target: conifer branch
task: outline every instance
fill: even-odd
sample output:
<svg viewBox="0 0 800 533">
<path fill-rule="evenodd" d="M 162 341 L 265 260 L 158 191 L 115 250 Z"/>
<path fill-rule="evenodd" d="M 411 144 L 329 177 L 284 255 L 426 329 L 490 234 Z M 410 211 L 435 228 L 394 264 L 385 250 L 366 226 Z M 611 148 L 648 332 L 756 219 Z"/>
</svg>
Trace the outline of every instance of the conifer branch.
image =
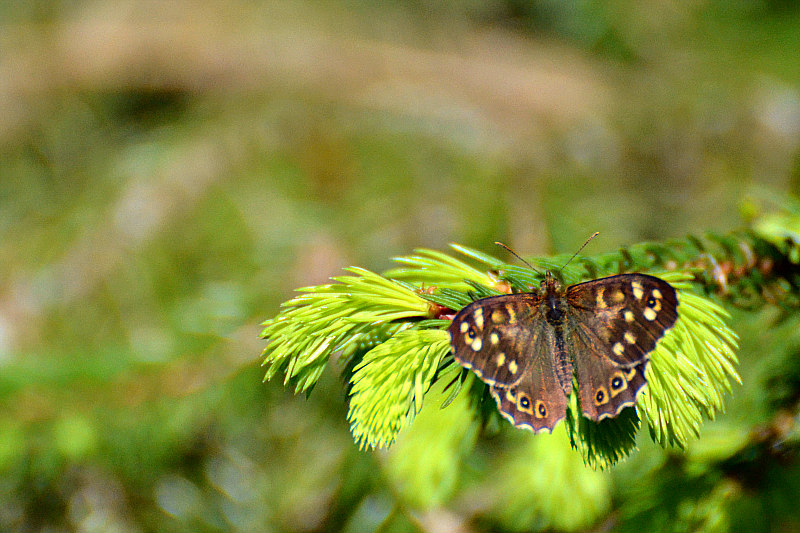
<svg viewBox="0 0 800 533">
<path fill-rule="evenodd" d="M 462 392 L 460 385 L 466 372 L 453 361 L 446 329 L 453 314 L 474 299 L 495 294 L 524 291 L 539 284 L 541 275 L 525 267 L 507 264 L 498 258 L 458 244 L 452 247 L 463 259 L 438 251 L 420 249 L 413 255 L 394 259 L 400 266 L 381 275 L 359 268 L 348 269 L 353 275 L 333 278 L 334 283 L 300 289 L 301 295 L 286 303 L 278 316 L 265 322 L 262 336 L 270 340 L 264 351 L 265 380 L 280 375 L 299 392 L 309 392 L 334 353 L 338 354 L 350 399 L 348 419 L 358 445 L 370 447 L 387 447 L 420 410 L 425 394 L 436 381 L 446 378 L 453 386 L 446 404 Z M 618 416 L 595 424 L 581 416 L 572 397 L 566 423 L 570 442 L 591 466 L 602 467 L 615 463 L 633 450 L 640 419 L 648 426 L 652 439 L 662 446 L 684 447 L 698 436 L 703 419 L 711 419 L 724 408 L 724 396 L 731 391 L 730 380 L 741 381 L 736 370 L 736 334 L 726 325 L 727 313 L 707 296 L 747 309 L 768 305 L 796 309 L 800 284 L 797 268 L 797 234 L 777 231 L 774 224 L 767 229 L 661 243 L 642 243 L 611 253 L 579 258 L 558 274 L 566 284 L 623 272 L 648 272 L 661 277 L 678 289 L 680 318 L 652 353 L 647 372 L 648 388 L 638 399 L 637 410 L 627 408 Z M 537 269 L 557 271 L 567 256 L 527 258 Z"/>
</svg>

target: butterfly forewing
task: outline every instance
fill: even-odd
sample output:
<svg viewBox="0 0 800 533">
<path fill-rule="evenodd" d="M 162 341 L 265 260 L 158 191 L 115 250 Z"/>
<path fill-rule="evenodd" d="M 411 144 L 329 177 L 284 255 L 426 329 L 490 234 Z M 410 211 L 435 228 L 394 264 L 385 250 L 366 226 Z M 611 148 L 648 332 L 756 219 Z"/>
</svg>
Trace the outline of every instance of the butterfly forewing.
<svg viewBox="0 0 800 533">
<path fill-rule="evenodd" d="M 538 305 L 540 298 L 535 294 L 525 293 L 490 297 L 475 301 L 464 308 L 455 316 L 449 330 L 456 360 L 463 366 L 472 370 L 488 384 L 500 387 L 509 387 L 520 381 L 533 355 L 533 346 L 539 342 L 540 328 L 532 327 L 537 321 Z"/>
<path fill-rule="evenodd" d="M 583 332 L 586 343 L 618 365 L 630 366 L 644 360 L 655 347 L 656 343 L 676 322 L 678 301 L 674 288 L 664 281 L 656 277 L 642 274 L 623 274 L 599 279 L 567 287 L 566 298 L 568 304 L 570 325 L 573 330 L 579 329 Z M 583 351 L 577 350 L 575 356 Z"/>
<path fill-rule="evenodd" d="M 570 346 L 578 381 L 581 410 L 584 416 L 597 421 L 618 415 L 623 408 L 635 404 L 637 393 L 646 385 L 645 373 L 650 353 L 658 341 L 676 322 L 678 301 L 674 288 L 659 278 L 641 274 L 626 274 L 599 279 L 569 287 L 566 292 L 571 333 Z"/>
</svg>

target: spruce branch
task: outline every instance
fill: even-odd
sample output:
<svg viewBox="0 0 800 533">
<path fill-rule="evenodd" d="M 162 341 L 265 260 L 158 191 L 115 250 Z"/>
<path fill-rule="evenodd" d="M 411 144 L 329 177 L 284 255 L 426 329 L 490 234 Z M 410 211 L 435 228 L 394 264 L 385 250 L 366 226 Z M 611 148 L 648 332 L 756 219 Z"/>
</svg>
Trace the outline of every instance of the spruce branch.
<svg viewBox="0 0 800 533">
<path fill-rule="evenodd" d="M 334 283 L 300 289 L 301 294 L 284 304 L 279 315 L 265 322 L 262 335 L 270 341 L 264 351 L 265 380 L 283 374 L 285 384 L 294 386 L 296 392 L 309 392 L 332 356 L 338 353 L 350 400 L 348 419 L 359 446 L 384 447 L 392 443 L 400 430 L 412 421 L 430 387 L 441 379 L 452 385 L 445 405 L 461 394 L 486 394 L 486 386 L 461 388 L 465 372 L 451 357 L 447 331 L 450 316 L 474 299 L 495 294 L 524 291 L 539 284 L 541 276 L 528 268 L 507 264 L 497 257 L 459 245 L 452 245 L 459 257 L 439 251 L 420 249 L 412 255 L 395 259 L 399 266 L 381 275 L 359 268 L 349 268 L 350 275 L 333 278 Z M 640 243 L 611 253 L 580 257 L 558 272 L 569 256 L 527 258 L 537 269 L 557 271 L 565 284 L 626 272 L 649 272 L 670 282 L 679 293 L 679 320 L 652 353 L 646 374 L 649 385 L 637 401 L 637 409 L 627 409 L 618 416 L 595 424 L 581 416 L 572 397 L 566 423 L 569 440 L 591 466 L 604 467 L 625 457 L 635 446 L 635 435 L 642 421 L 647 425 L 653 440 L 663 446 L 683 447 L 698 435 L 703 419 L 712 418 L 724 408 L 723 396 L 731 391 L 731 380 L 741 381 L 736 371 L 736 336 L 726 325 L 727 313 L 707 296 L 749 309 L 770 304 L 790 308 L 800 292 L 796 269 L 787 268 L 791 247 L 781 248 L 750 230 L 722 236 L 691 237 L 665 243 Z"/>
<path fill-rule="evenodd" d="M 417 249 L 417 255 L 393 258 L 394 261 L 405 266 L 384 272 L 384 276 L 391 279 L 403 279 L 405 273 L 414 272 L 413 278 L 415 282 L 433 284 L 439 288 L 469 289 L 471 283 L 479 285 L 488 286 L 495 282 L 495 278 L 491 274 L 473 267 L 467 263 L 439 251 L 423 249 Z M 457 245 L 451 245 L 465 256 L 496 269 L 502 262 L 497 259 L 472 249 Z"/>
</svg>

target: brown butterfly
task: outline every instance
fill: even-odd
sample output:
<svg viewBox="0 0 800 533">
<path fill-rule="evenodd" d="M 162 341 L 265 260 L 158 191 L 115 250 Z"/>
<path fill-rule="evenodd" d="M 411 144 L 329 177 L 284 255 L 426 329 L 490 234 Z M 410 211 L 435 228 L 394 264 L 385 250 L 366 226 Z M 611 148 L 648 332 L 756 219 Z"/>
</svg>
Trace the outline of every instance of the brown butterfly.
<svg viewBox="0 0 800 533">
<path fill-rule="evenodd" d="M 595 421 L 617 416 L 623 408 L 634 404 L 638 393 L 646 383 L 645 372 L 649 357 L 657 342 L 676 322 L 678 302 L 675 288 L 659 278 L 643 274 L 621 274 L 572 285 L 563 290 L 557 280 L 547 271 L 539 291 L 503 295 L 479 299 L 464 307 L 454 318 L 449 330 L 455 358 L 462 366 L 472 370 L 488 384 L 502 414 L 515 426 L 538 431 L 549 431 L 566 416 L 567 404 L 573 385 L 573 375 L 577 376 L 579 405 L 584 416 Z"/>
</svg>

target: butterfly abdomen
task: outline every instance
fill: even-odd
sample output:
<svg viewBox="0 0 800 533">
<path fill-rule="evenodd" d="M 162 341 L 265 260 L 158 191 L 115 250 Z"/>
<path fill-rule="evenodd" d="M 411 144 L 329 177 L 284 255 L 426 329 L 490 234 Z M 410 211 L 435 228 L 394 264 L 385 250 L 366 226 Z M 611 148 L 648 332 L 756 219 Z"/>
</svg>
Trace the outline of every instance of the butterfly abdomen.
<svg viewBox="0 0 800 533">
<path fill-rule="evenodd" d="M 566 396 L 569 396 L 572 390 L 573 376 L 573 362 L 567 348 L 565 325 L 562 323 L 554 325 L 550 333 L 550 339 L 548 339 L 553 359 L 552 363 L 556 377 L 562 390 Z"/>
</svg>

